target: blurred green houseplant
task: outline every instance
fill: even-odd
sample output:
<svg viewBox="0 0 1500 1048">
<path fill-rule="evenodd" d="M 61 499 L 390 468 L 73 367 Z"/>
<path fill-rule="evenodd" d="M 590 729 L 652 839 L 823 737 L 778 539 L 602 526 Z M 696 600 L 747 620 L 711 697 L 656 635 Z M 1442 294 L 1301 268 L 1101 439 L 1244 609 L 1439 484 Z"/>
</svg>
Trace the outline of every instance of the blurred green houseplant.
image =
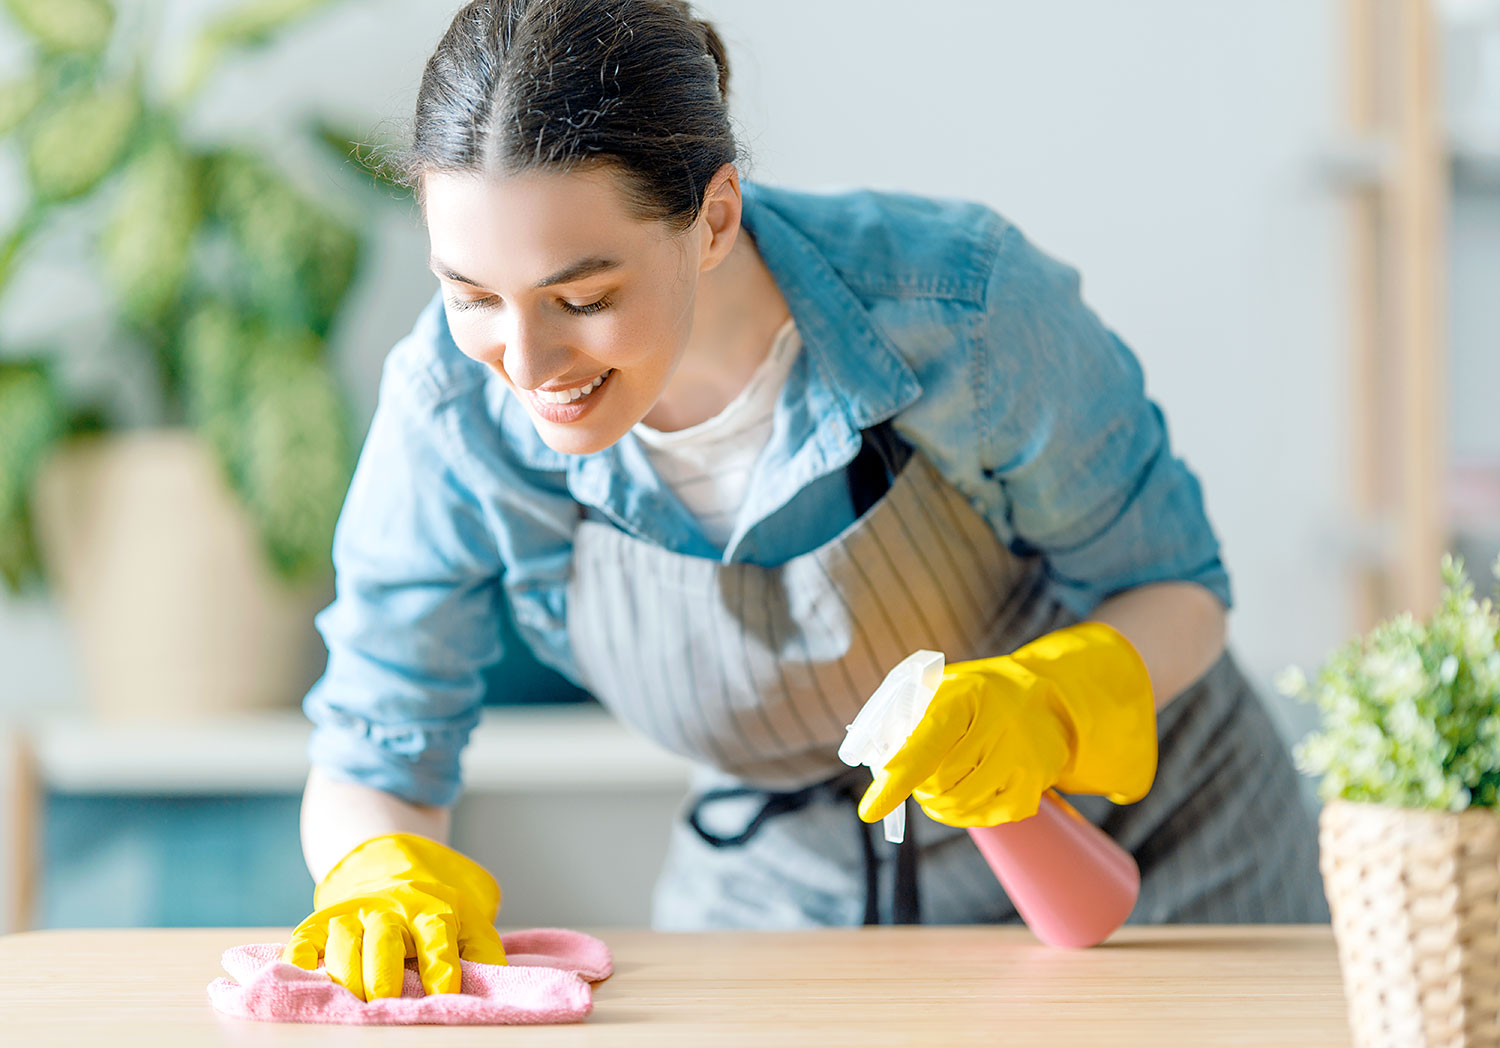
<svg viewBox="0 0 1500 1048">
<path fill-rule="evenodd" d="M 1444 586 L 1439 605 L 1424 622 L 1408 612 L 1396 616 L 1330 654 L 1311 681 L 1294 666 L 1278 675 L 1278 689 L 1318 705 L 1321 725 L 1297 747 L 1298 765 L 1309 774 L 1320 775 L 1319 864 L 1339 955 L 1353 1044 L 1361 1048 L 1406 1045 L 1492 1046 L 1497 1042 L 1493 1001 L 1500 999 L 1500 938 L 1495 935 L 1495 914 L 1500 911 L 1500 663 L 1500 614 L 1491 600 L 1477 600 L 1460 558 L 1443 557 Z"/>
<path fill-rule="evenodd" d="M 1461 560 L 1446 555 L 1442 564 L 1444 587 L 1438 607 L 1426 623 L 1407 613 L 1398 615 L 1332 653 L 1311 681 L 1295 666 L 1278 675 L 1278 691 L 1318 705 L 1322 724 L 1295 751 L 1300 769 L 1319 777 L 1322 798 L 1440 811 L 1500 808 L 1500 613 L 1490 599 L 1478 600 Z M 1492 570 L 1500 580 L 1499 559 Z"/>
<path fill-rule="evenodd" d="M 164 424 L 193 426 L 206 440 L 255 526 L 272 568 L 290 583 L 317 577 L 326 570 L 332 532 L 353 462 L 350 415 L 328 363 L 328 335 L 355 274 L 363 243 L 353 229 L 299 189 L 252 146 L 188 141 L 183 124 L 201 86 L 228 52 L 268 43 L 280 29 L 331 0 L 252 0 L 205 25 L 168 98 L 153 98 L 147 89 L 145 41 L 124 40 L 112 0 L 0 0 L 13 23 L 31 40 L 33 60 L 23 76 L 0 80 L 0 133 L 20 144 L 30 194 L 18 222 L 0 243 L 0 295 L 31 245 L 59 214 L 89 202 L 88 215 L 103 214 L 91 260 L 111 289 L 114 318 L 125 344 L 139 345 L 159 380 Z M 55 375 L 56 351 L 19 356 L 0 349 L 0 576 L 12 591 L 41 576 L 29 502 L 38 471 L 55 443 L 69 434 L 110 425 L 99 411 L 71 404 Z M 348 140 L 320 127 L 318 137 L 348 149 Z"/>
</svg>

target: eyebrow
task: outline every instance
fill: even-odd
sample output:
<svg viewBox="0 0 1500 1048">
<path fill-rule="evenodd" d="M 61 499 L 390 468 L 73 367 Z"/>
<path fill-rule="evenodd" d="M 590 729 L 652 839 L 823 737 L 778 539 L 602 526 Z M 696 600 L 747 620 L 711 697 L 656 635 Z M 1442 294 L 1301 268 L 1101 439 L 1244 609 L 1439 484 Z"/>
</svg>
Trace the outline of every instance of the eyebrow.
<svg viewBox="0 0 1500 1048">
<path fill-rule="evenodd" d="M 620 260 L 596 256 L 578 260 L 538 281 L 532 286 L 539 288 L 571 282 L 594 274 L 619 268 L 622 264 Z M 434 256 L 429 258 L 428 267 L 439 275 L 451 280 L 477 287 L 484 287 L 480 283 L 458 273 Z"/>
</svg>

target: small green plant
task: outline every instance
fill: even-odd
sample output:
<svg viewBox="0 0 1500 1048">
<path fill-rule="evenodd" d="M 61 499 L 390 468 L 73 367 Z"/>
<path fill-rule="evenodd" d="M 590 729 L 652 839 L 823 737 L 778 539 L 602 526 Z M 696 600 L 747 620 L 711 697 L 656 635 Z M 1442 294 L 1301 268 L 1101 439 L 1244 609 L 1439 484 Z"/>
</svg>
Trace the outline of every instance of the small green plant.
<svg viewBox="0 0 1500 1048">
<path fill-rule="evenodd" d="M 31 43 L 30 68 L 0 80 L 0 134 L 19 145 L 29 192 L 18 222 L 0 237 L 0 294 L 28 248 L 67 210 L 101 217 L 88 264 L 105 278 L 121 352 L 135 352 L 158 379 L 164 424 L 192 425 L 204 436 L 260 533 L 270 564 L 289 581 L 326 572 L 332 532 L 353 463 L 352 421 L 328 361 L 328 336 L 358 268 L 363 245 L 353 226 L 299 188 L 253 145 L 195 141 L 185 131 L 187 117 L 202 85 L 226 55 L 270 42 L 279 30 L 333 0 L 252 0 L 207 22 L 165 98 L 146 90 L 152 40 L 124 38 L 112 0 L 0 0 L 0 5 Z M 60 349 L 0 349 L 0 580 L 13 591 L 41 577 L 27 497 L 44 458 L 65 435 L 112 426 L 105 409 L 71 403 L 54 366 Z M 313 135 L 367 168 L 349 137 L 319 124 Z"/>
<path fill-rule="evenodd" d="M 1477 600 L 1461 559 L 1445 556 L 1442 563 L 1444 586 L 1439 607 L 1426 623 L 1404 613 L 1378 625 L 1366 636 L 1352 640 L 1329 657 L 1311 682 L 1296 666 L 1278 673 L 1275 687 L 1283 693 L 1318 705 L 1322 724 L 1295 749 L 1298 766 L 1304 773 L 1321 776 L 1321 797 L 1445 811 L 1500 805 L 1500 615 L 1491 599 Z M 1499 558 L 1492 569 L 1500 581 Z"/>
</svg>

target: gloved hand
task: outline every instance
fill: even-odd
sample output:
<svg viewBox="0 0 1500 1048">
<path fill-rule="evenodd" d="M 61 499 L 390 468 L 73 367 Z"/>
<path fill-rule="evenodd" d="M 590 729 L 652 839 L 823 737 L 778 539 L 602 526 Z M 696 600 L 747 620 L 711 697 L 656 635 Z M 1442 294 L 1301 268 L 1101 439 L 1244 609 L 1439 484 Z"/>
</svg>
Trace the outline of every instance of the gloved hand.
<svg viewBox="0 0 1500 1048">
<path fill-rule="evenodd" d="M 1108 795 L 1116 803 L 1133 803 L 1145 796 L 1154 778 L 1157 756 L 1154 695 L 1147 668 L 1130 642 L 1111 626 L 1088 621 L 1041 636 L 1010 655 L 949 664 L 922 721 L 871 784 L 861 802 L 858 815 L 867 822 L 877 822 L 912 794 L 929 817 L 951 826 L 991 826 L 1036 814 L 1042 793 L 1055 786 L 1067 792 Z"/>
<path fill-rule="evenodd" d="M 281 959 L 308 970 L 315 970 L 321 953 L 330 977 L 362 1000 L 401 996 L 406 958 L 415 956 L 425 993 L 458 993 L 461 986 L 461 959 L 490 964 L 508 963 L 494 922 L 502 894 L 494 878 L 473 860 L 431 839 L 416 834 L 392 834 L 366 840 L 343 857 L 314 890 L 315 911 L 295 929 Z"/>
</svg>

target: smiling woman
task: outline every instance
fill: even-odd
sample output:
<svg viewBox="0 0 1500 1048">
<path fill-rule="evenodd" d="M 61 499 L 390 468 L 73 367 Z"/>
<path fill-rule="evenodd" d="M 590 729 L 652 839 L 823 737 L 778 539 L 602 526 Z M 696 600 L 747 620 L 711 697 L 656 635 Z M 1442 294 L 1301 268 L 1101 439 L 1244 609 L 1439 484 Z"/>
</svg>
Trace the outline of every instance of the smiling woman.
<svg viewBox="0 0 1500 1048">
<path fill-rule="evenodd" d="M 747 381 L 766 353 L 774 325 L 785 319 L 788 311 L 749 240 L 738 238 L 742 206 L 737 170 L 728 163 L 709 181 L 696 224 L 685 230 L 638 217 L 618 166 L 596 161 L 578 169 L 523 171 L 480 175 L 431 171 L 419 176 L 432 252 L 430 266 L 443 284 L 450 332 L 460 351 L 498 373 L 529 409 L 544 441 L 560 453 L 589 454 L 611 446 L 642 420 L 658 429 L 679 429 L 717 414 Z M 760 322 L 729 330 L 720 324 L 694 325 L 695 316 L 716 313 L 725 298 L 759 315 Z M 733 263 L 716 273 L 731 254 Z"/>
<path fill-rule="evenodd" d="M 496 662 L 500 601 L 508 603 L 524 645 L 639 731 L 696 763 L 695 795 L 677 824 L 655 898 L 654 923 L 671 929 L 895 922 L 970 923 L 1020 919 L 965 829 L 1028 818 L 1053 788 L 1133 853 L 1142 875 L 1135 921 L 1308 921 L 1325 917 L 1312 840 L 1289 759 L 1257 696 L 1223 645 L 1230 586 L 1196 478 L 1175 455 L 1134 355 L 1080 300 L 1077 273 L 1041 253 L 997 213 L 975 204 L 877 192 L 809 193 L 742 182 L 726 107 L 727 66 L 719 37 L 680 0 L 477 0 L 461 10 L 425 69 L 404 174 L 421 199 L 439 293 L 387 360 L 378 408 L 341 519 L 335 551 L 340 596 L 318 619 L 331 658 L 303 706 L 315 725 L 302 828 L 318 908 L 299 928 L 287 957 L 376 997 L 399 985 L 403 959 L 417 957 L 428 990 L 454 987 L 460 958 L 492 957 L 497 886 L 479 865 L 440 843 L 481 699 L 481 668 Z M 918 648 L 945 652 L 948 668 L 923 721 L 875 778 L 838 760 L 845 728 L 890 669 Z M 868 825 L 906 803 L 911 829 L 898 851 L 873 838 Z"/>
</svg>

